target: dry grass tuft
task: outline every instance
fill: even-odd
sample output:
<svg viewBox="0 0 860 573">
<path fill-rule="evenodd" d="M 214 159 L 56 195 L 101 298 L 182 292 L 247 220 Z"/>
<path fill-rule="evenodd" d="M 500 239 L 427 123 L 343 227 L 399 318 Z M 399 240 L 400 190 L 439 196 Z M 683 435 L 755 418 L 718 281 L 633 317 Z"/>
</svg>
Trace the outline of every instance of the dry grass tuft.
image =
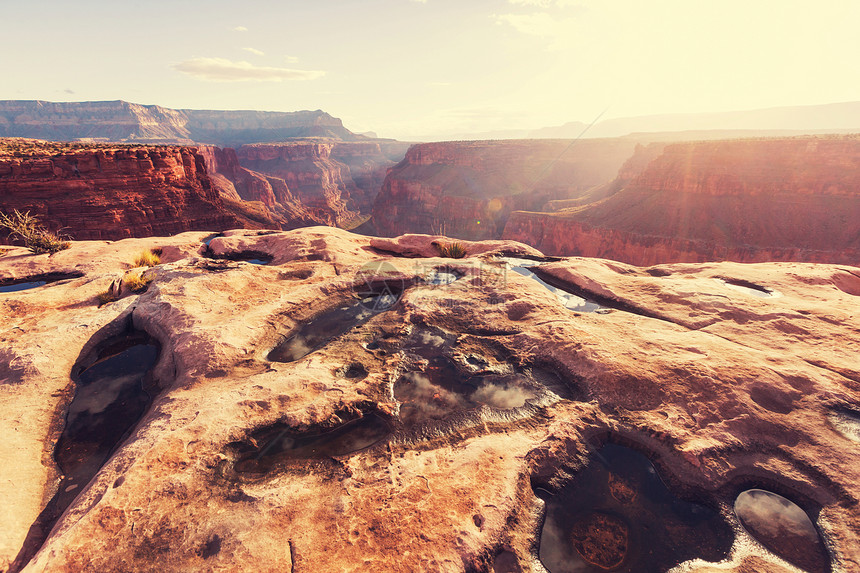
<svg viewBox="0 0 860 573">
<path fill-rule="evenodd" d="M 136 257 L 132 263 L 134 267 L 152 267 L 160 264 L 160 249 L 143 251 Z"/>
<path fill-rule="evenodd" d="M 0 227 L 8 230 L 11 237 L 16 237 L 22 240 L 27 248 L 34 254 L 53 253 L 69 248 L 70 243 L 64 240 L 57 234 L 48 230 L 39 222 L 38 217 L 31 215 L 29 211 L 24 213 L 14 210 L 11 216 L 0 211 Z"/>
<path fill-rule="evenodd" d="M 130 291 L 134 293 L 143 293 L 154 278 L 150 276 L 145 276 L 141 273 L 139 274 L 127 274 L 123 279 L 123 285 Z"/>
</svg>

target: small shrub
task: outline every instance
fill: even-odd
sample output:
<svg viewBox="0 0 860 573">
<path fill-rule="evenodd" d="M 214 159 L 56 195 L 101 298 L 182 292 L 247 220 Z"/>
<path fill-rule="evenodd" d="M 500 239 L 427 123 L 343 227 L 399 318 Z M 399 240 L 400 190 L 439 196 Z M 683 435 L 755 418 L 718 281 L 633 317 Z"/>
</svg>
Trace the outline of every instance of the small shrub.
<svg viewBox="0 0 860 573">
<path fill-rule="evenodd" d="M 134 267 L 151 267 L 160 264 L 160 249 L 143 251 L 134 259 L 133 264 Z"/>
<path fill-rule="evenodd" d="M 465 247 L 462 243 L 456 242 L 437 245 L 441 257 L 452 258 L 458 259 L 466 257 L 467 251 Z"/>
<path fill-rule="evenodd" d="M 152 277 L 146 277 L 141 273 L 139 274 L 127 274 L 123 279 L 123 285 L 132 292 L 139 293 L 145 291 L 148 286 L 152 281 Z"/>
<path fill-rule="evenodd" d="M 38 220 L 36 216 L 30 215 L 29 211 L 24 213 L 14 210 L 12 216 L 0 211 L 0 228 L 6 228 L 12 237 L 20 238 L 31 252 L 36 254 L 57 252 L 69 248 L 70 244 L 55 233 L 47 230 Z"/>
</svg>

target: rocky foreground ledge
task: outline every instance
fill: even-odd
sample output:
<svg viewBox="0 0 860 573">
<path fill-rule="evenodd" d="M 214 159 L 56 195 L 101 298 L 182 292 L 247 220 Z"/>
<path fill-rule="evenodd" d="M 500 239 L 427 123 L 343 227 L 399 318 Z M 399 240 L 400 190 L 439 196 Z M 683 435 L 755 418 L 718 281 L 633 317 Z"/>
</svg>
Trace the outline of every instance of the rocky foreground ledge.
<svg viewBox="0 0 860 573">
<path fill-rule="evenodd" d="M 75 242 L 66 252 L 35 256 L 13 246 L 0 255 L 0 496 L 0 569 L 11 571 L 565 571 L 580 566 L 586 571 L 834 571 L 860 571 L 860 316 L 860 268 L 795 263 L 664 265 L 644 269 L 598 259 L 545 260 L 533 248 L 509 241 L 465 242 L 465 259 L 439 258 L 444 238 L 418 235 L 381 240 L 318 227 L 286 232 L 230 231 L 216 238 L 202 232 L 111 242 Z M 98 296 L 119 283 L 137 255 L 155 249 L 161 262 L 142 273 L 143 293 L 123 286 L 114 301 Z M 769 505 L 755 497 L 760 489 L 780 495 Z"/>
</svg>

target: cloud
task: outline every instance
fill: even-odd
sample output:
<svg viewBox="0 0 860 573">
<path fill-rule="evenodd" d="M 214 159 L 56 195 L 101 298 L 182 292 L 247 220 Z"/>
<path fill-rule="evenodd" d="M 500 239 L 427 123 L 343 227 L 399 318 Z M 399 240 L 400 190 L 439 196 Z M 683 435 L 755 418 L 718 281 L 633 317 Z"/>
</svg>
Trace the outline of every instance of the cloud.
<svg viewBox="0 0 860 573">
<path fill-rule="evenodd" d="M 63 90 L 63 91 L 68 94 L 74 94 L 76 93 L 72 90 L 68 88 L 67 88 Z"/>
<path fill-rule="evenodd" d="M 296 56 L 284 56 L 284 60 L 288 63 L 297 63 L 300 59 Z"/>
<path fill-rule="evenodd" d="M 299 70 L 283 68 L 256 66 L 248 62 L 242 61 L 236 62 L 222 58 L 211 58 L 199 57 L 186 60 L 172 66 L 176 70 L 201 80 L 228 82 L 237 81 L 271 81 L 294 80 L 307 80 L 316 79 L 324 75 L 324 71 Z"/>
<path fill-rule="evenodd" d="M 413 2 L 425 4 L 427 3 L 427 0 L 410 0 Z"/>
<path fill-rule="evenodd" d="M 244 26 L 238 26 L 234 28 L 233 27 L 233 31 L 242 32 L 247 32 L 248 30 L 248 28 Z"/>
<path fill-rule="evenodd" d="M 263 56 L 266 54 L 262 51 L 251 47 L 244 47 L 243 50 L 258 56 Z"/>
</svg>

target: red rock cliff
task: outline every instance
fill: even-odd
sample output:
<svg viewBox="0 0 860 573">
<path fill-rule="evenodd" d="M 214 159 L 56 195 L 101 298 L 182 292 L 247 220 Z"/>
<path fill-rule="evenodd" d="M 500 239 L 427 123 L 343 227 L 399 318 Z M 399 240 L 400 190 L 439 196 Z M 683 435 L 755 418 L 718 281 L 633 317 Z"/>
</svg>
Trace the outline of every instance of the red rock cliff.
<svg viewBox="0 0 860 573">
<path fill-rule="evenodd" d="M 228 209 L 251 220 L 244 226 L 252 228 L 259 225 L 284 230 L 310 225 L 329 224 L 332 220 L 324 213 L 317 215 L 296 199 L 283 179 L 266 175 L 241 167 L 235 149 L 210 146 L 201 146 L 197 149 L 204 157 L 207 170 L 213 185 L 220 193 Z"/>
<path fill-rule="evenodd" d="M 503 237 L 531 243 L 546 253 L 605 257 L 639 265 L 673 262 L 695 262 L 711 260 L 758 261 L 798 261 L 860 264 L 860 138 L 853 136 L 799 137 L 799 138 L 685 143 L 669 145 L 643 171 L 614 195 L 587 206 L 554 214 L 514 213 L 509 220 Z"/>
<path fill-rule="evenodd" d="M 283 180 L 296 200 L 308 208 L 321 223 L 334 225 L 341 224 L 354 218 L 361 212 L 369 212 L 374 198 L 380 188 L 386 169 L 396 162 L 388 156 L 392 151 L 387 148 L 383 150 L 379 142 L 298 141 L 278 143 L 245 145 L 237 150 L 238 159 L 243 167 L 268 176 L 273 176 Z"/>
<path fill-rule="evenodd" d="M 45 224 L 55 229 L 60 228 L 76 239 L 113 239 L 159 235 L 170 235 L 187 230 L 219 230 L 241 226 L 236 217 L 226 210 L 217 192 L 211 187 L 202 156 L 194 148 L 178 147 L 54 144 L 29 140 L 0 140 L 0 210 L 9 211 L 16 209 L 38 215 Z"/>
<path fill-rule="evenodd" d="M 511 212 L 517 210 L 542 210 L 549 201 L 577 198 L 596 186 L 612 181 L 623 163 L 634 151 L 636 140 L 516 140 L 430 143 L 413 146 L 402 161 L 390 171 L 374 204 L 373 221 L 380 235 L 392 236 L 404 233 L 441 233 L 471 240 L 499 237 Z"/>
</svg>

